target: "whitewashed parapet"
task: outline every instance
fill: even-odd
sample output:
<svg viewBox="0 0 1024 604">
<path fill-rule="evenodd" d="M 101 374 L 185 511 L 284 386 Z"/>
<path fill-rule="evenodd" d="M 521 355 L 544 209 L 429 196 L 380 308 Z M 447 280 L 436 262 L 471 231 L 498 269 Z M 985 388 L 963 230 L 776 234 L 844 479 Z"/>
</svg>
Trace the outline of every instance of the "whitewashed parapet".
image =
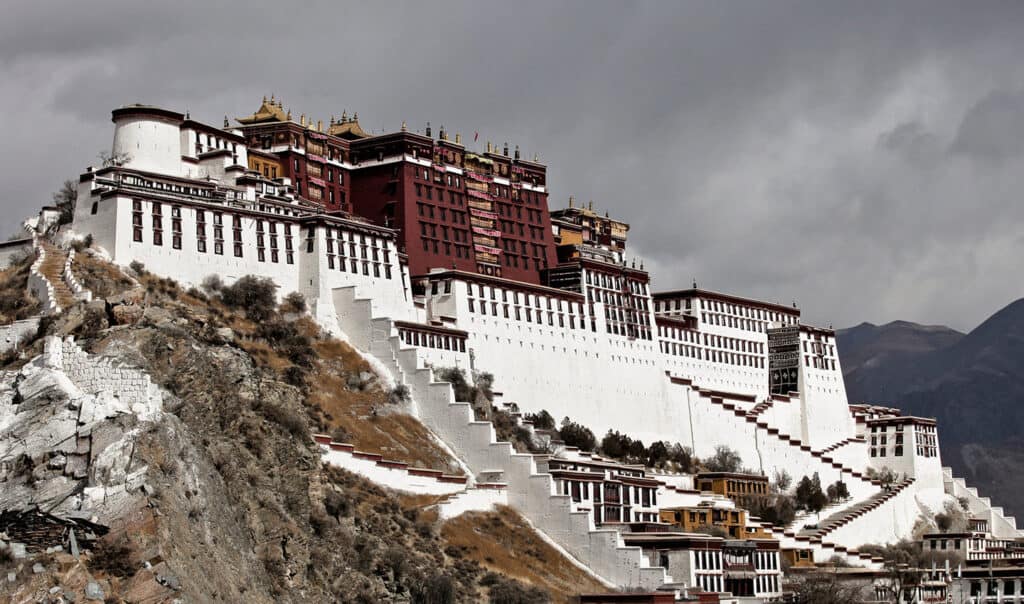
<svg viewBox="0 0 1024 604">
<path fill-rule="evenodd" d="M 31 338 L 37 333 L 40 320 L 37 316 L 32 318 L 18 321 L 5 325 L 0 326 L 0 354 L 8 352 L 19 347 L 21 343 L 27 339 Z"/>
<path fill-rule="evenodd" d="M 70 249 L 65 262 L 63 273 L 63 279 L 77 300 L 91 301 L 93 296 L 91 291 L 83 287 L 74 275 L 72 269 L 75 256 L 75 249 Z"/>
<path fill-rule="evenodd" d="M 413 467 L 406 463 L 384 459 L 381 455 L 357 451 L 352 444 L 333 442 L 329 436 L 315 434 L 314 438 L 321 450 L 321 459 L 325 463 L 339 467 L 360 475 L 386 487 L 405 492 L 417 494 L 447 495 L 466 490 L 467 476 L 449 475 L 437 470 Z"/>
<path fill-rule="evenodd" d="M 955 497 L 966 500 L 971 515 L 988 519 L 991 533 L 998 538 L 1005 539 L 1015 539 L 1022 536 L 1022 531 L 1018 530 L 1015 517 L 1004 515 L 1002 508 L 992 506 L 989 498 L 979 496 L 976 488 L 968 487 L 965 479 L 954 476 L 951 468 L 943 467 L 944 489 L 946 493 Z"/>
<path fill-rule="evenodd" d="M 46 254 L 45 250 L 39 241 L 38 236 L 33 236 L 33 246 L 37 255 L 36 261 L 31 265 L 28 281 L 29 290 L 39 301 L 43 314 L 53 314 L 58 313 L 62 310 L 57 301 L 52 283 L 43 275 L 40 269 L 45 260 Z"/>
</svg>

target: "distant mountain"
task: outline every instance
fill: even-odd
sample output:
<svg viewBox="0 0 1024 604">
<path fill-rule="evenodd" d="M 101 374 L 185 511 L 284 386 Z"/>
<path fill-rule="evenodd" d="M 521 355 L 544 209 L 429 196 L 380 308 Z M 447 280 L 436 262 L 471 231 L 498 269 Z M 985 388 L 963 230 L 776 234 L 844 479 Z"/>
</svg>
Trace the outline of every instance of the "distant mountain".
<svg viewBox="0 0 1024 604">
<path fill-rule="evenodd" d="M 940 445 L 944 462 L 1009 512 L 1024 516 L 1024 298 L 1001 309 L 966 336 L 949 328 L 897 322 L 878 327 L 867 323 L 838 332 L 838 344 L 850 401 L 888 404 L 901 408 L 905 413 L 936 418 L 940 424 Z"/>
<path fill-rule="evenodd" d="M 906 366 L 916 364 L 923 355 L 949 347 L 961 340 L 964 334 L 944 326 L 929 326 L 903 321 L 896 321 L 880 326 L 865 322 L 855 327 L 838 331 L 840 355 L 849 398 L 853 402 L 885 402 L 917 385 L 907 381 L 910 376 Z"/>
</svg>

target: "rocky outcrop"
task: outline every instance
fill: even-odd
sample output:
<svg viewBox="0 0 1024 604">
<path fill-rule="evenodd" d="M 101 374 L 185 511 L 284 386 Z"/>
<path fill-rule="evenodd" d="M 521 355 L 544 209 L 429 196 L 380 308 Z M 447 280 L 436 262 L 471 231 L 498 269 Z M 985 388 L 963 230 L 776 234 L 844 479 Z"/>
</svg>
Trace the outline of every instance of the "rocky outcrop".
<svg viewBox="0 0 1024 604">
<path fill-rule="evenodd" d="M 110 519 L 119 516 L 141 497 L 147 468 L 131 455 L 140 428 L 160 418 L 163 397 L 160 391 L 144 373 L 87 354 L 77 347 L 72 339 L 63 340 L 53 336 L 46 338 L 44 352 L 16 372 L 5 372 L 0 379 L 0 444 L 0 509 L 18 509 L 37 506 L 49 512 L 82 514 Z"/>
</svg>

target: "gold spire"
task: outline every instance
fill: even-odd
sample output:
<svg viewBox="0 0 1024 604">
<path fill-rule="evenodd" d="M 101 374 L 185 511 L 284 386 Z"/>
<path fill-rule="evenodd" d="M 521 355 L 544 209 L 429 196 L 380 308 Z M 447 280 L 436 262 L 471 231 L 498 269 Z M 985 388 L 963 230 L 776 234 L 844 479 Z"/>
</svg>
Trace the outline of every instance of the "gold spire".
<svg viewBox="0 0 1024 604">
<path fill-rule="evenodd" d="M 287 112 L 286 117 L 287 121 L 291 121 L 292 119 L 292 114 L 290 108 L 289 108 Z"/>
<path fill-rule="evenodd" d="M 330 120 L 329 124 L 333 126 L 335 123 L 335 117 L 333 114 L 330 116 Z"/>
<path fill-rule="evenodd" d="M 317 120 L 317 131 L 322 132 L 323 130 L 323 125 L 322 120 Z"/>
<path fill-rule="evenodd" d="M 405 120 L 403 120 L 401 126 L 401 130 L 402 132 L 406 132 L 407 130 L 407 125 Z"/>
<path fill-rule="evenodd" d="M 490 141 L 487 141 L 486 146 L 486 151 L 487 153 L 491 153 L 492 151 L 492 146 Z"/>
<path fill-rule="evenodd" d="M 306 118 L 304 113 L 300 114 L 300 124 L 301 126 L 305 126 L 306 124 Z"/>
<path fill-rule="evenodd" d="M 457 132 L 455 136 L 455 143 L 461 145 L 462 143 L 462 139 L 461 134 Z"/>
<path fill-rule="evenodd" d="M 347 110 L 343 110 L 343 112 L 341 118 L 341 123 L 345 123 L 348 121 L 347 114 Z"/>
</svg>

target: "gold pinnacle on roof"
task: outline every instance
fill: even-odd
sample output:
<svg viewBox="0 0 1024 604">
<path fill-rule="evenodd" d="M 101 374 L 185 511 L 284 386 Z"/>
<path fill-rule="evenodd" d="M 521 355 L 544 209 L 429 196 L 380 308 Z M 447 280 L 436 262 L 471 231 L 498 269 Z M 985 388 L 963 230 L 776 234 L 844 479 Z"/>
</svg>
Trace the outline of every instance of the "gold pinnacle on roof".
<svg viewBox="0 0 1024 604">
<path fill-rule="evenodd" d="M 341 123 L 345 123 L 348 121 L 347 114 L 347 110 L 343 110 L 343 112 L 341 118 Z"/>
<path fill-rule="evenodd" d="M 455 143 L 461 145 L 461 134 L 457 132 L 455 136 Z"/>
<path fill-rule="evenodd" d="M 569 208 L 573 208 L 574 206 L 575 199 L 573 195 L 570 195 L 569 198 Z"/>
<path fill-rule="evenodd" d="M 281 102 L 272 95 L 270 101 L 264 96 L 261 104 L 255 113 L 247 117 L 242 117 L 236 118 L 239 123 L 246 125 L 250 124 L 285 121 L 289 119 L 283 110 Z"/>
<path fill-rule="evenodd" d="M 403 120 L 401 126 L 401 130 L 402 132 L 406 132 L 407 130 L 407 125 L 405 120 Z"/>
</svg>

